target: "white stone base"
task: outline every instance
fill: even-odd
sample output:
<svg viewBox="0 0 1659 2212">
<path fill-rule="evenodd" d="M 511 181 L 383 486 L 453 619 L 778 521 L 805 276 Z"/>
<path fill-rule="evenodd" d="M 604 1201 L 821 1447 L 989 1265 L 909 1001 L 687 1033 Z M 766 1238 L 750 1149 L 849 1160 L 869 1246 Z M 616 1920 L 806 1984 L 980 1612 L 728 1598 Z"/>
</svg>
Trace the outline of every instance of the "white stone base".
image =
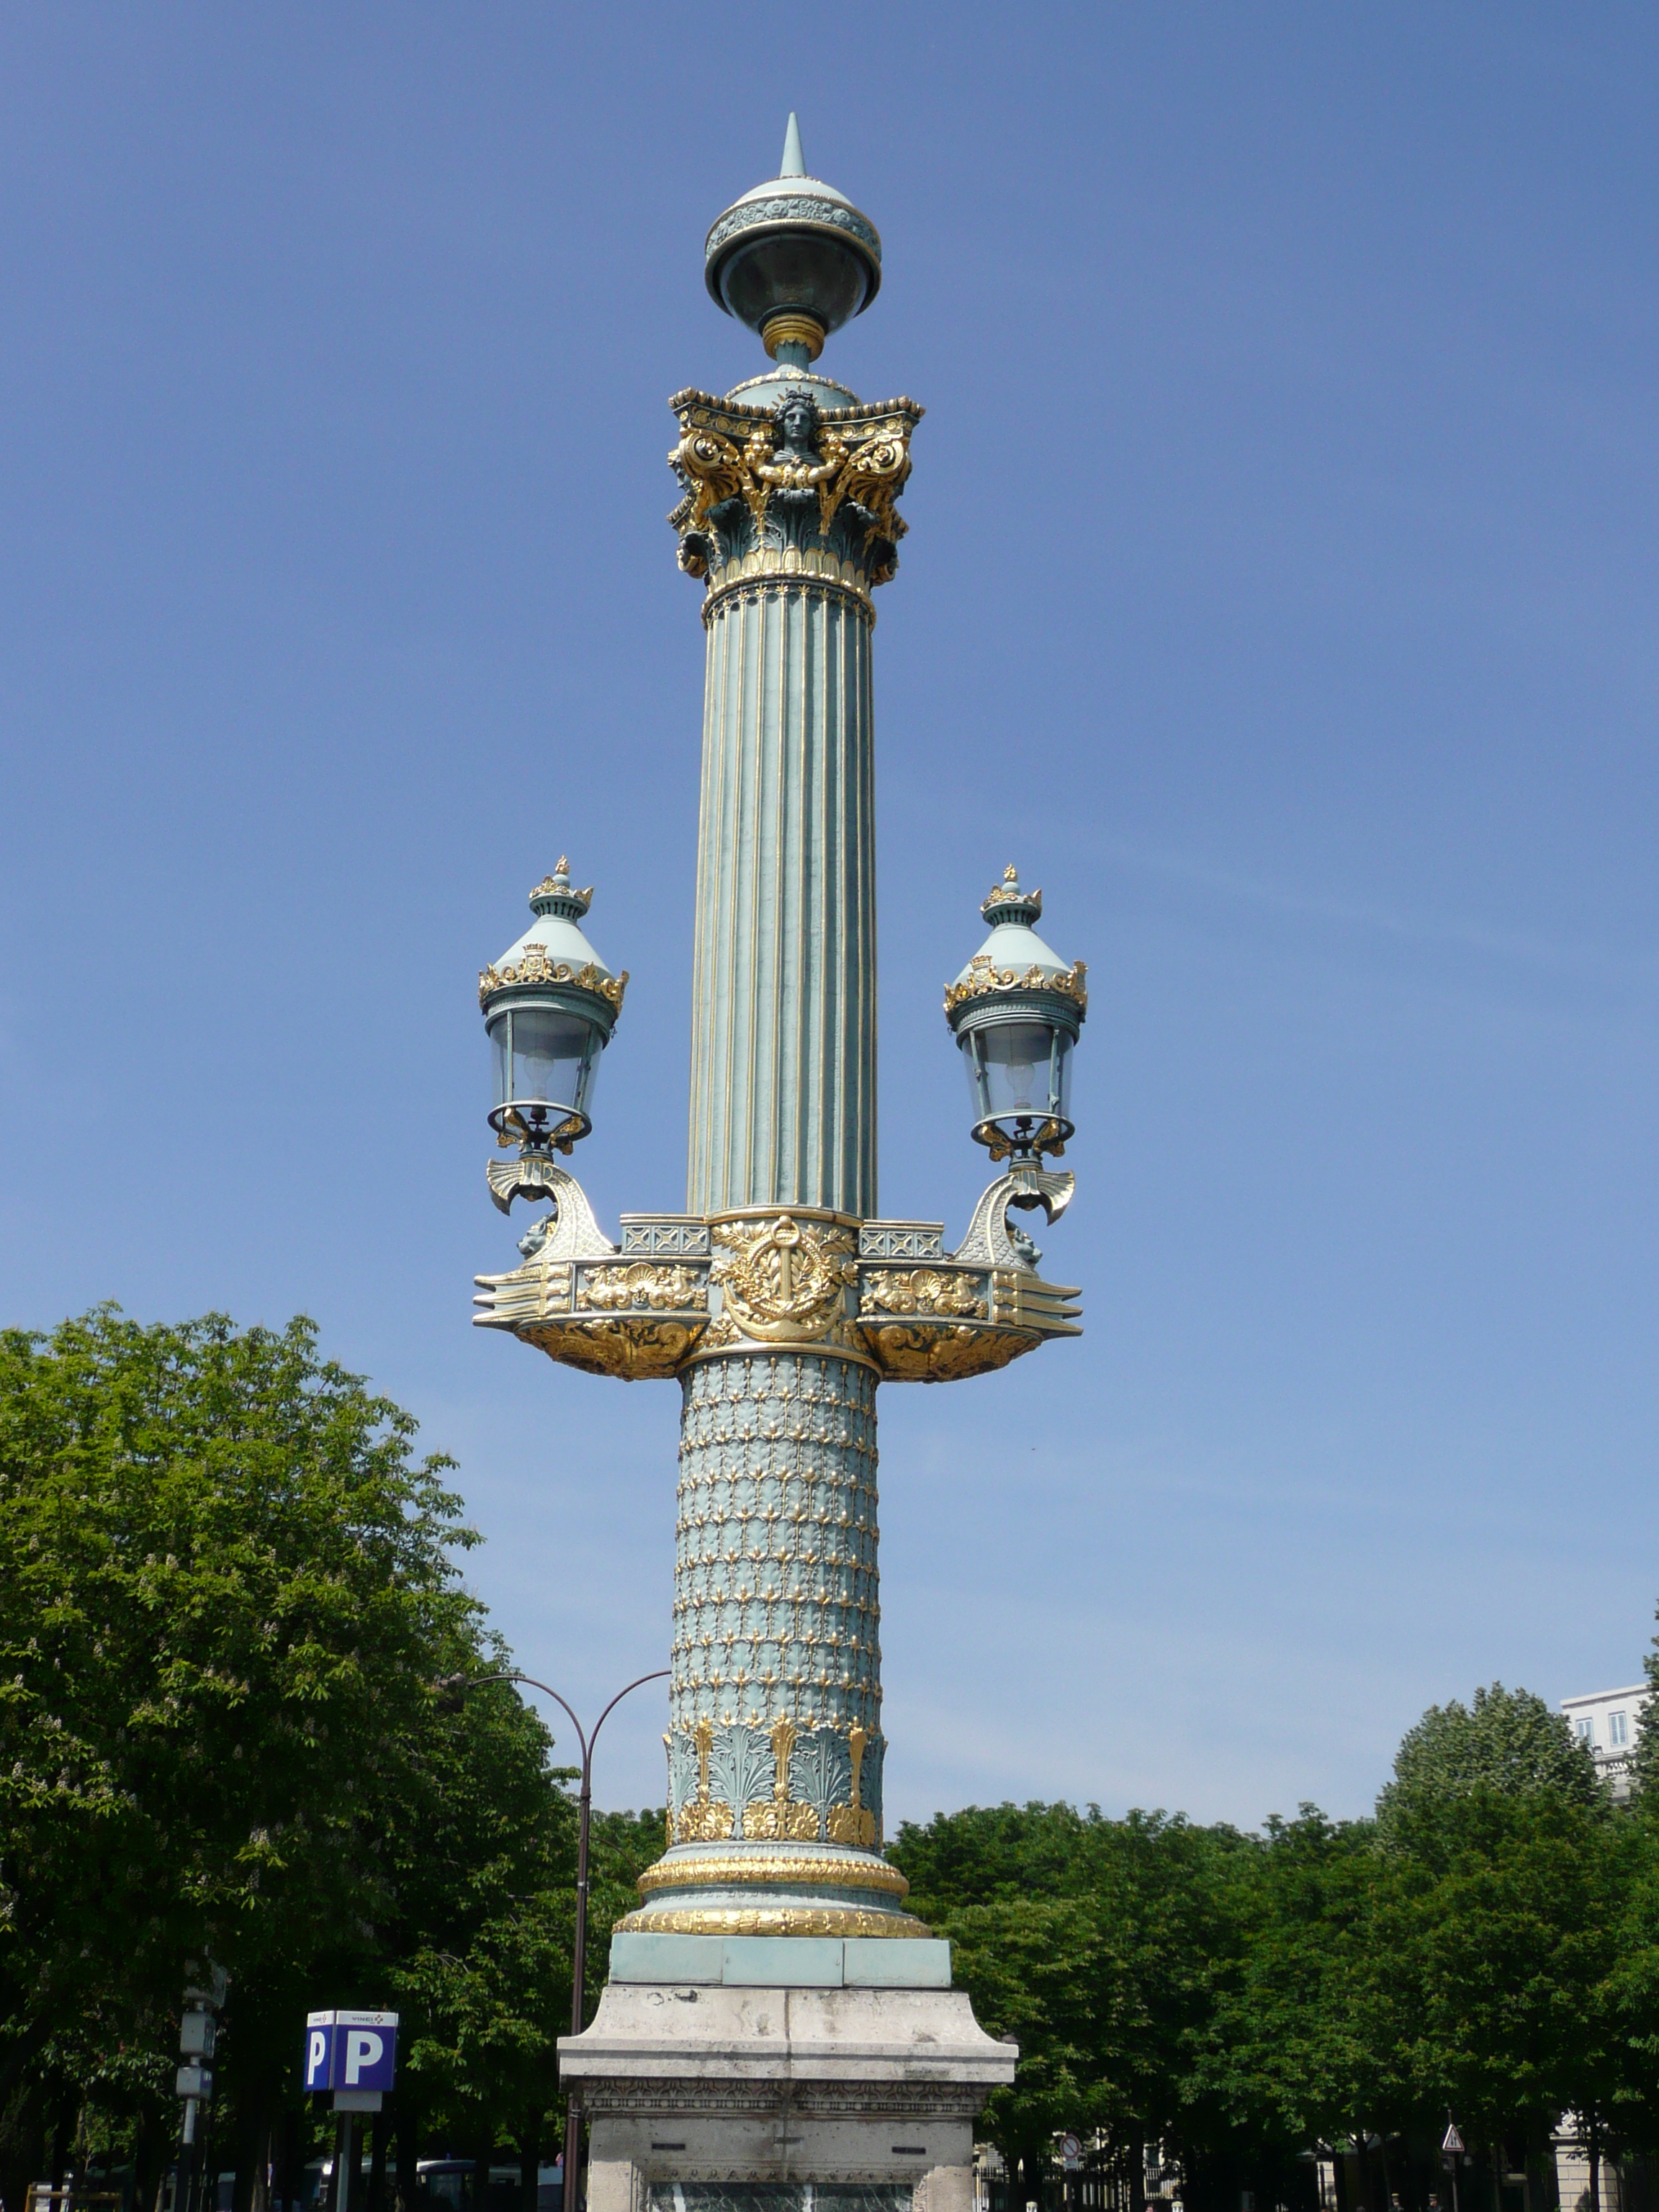
<svg viewBox="0 0 1659 2212">
<path fill-rule="evenodd" d="M 876 2183 L 914 2187 L 915 2212 L 971 2212 L 973 2124 L 990 2090 L 1014 2080 L 1017 2046 L 993 2039 L 977 2026 L 966 1993 L 946 1989 L 619 1984 L 607 1984 L 594 2021 L 581 2037 L 560 2039 L 560 2063 L 566 2087 L 578 2090 L 590 2124 L 588 2212 L 644 2212 L 653 2184 L 737 2182 Z"/>
</svg>

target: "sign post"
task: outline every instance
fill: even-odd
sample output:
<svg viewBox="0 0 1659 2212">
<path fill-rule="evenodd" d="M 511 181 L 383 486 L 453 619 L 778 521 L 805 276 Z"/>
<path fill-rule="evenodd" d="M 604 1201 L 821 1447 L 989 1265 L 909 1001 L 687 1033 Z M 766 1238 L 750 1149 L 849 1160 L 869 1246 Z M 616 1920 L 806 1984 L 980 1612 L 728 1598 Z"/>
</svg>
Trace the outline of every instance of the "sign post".
<svg viewBox="0 0 1659 2212">
<path fill-rule="evenodd" d="M 395 2012 L 331 2009 L 307 2014 L 304 2060 L 304 2087 L 313 2097 L 327 2096 L 338 2118 L 333 2212 L 349 2212 L 353 2177 L 356 2116 L 381 2111 L 386 2093 L 394 2087 L 398 2017 Z"/>
<path fill-rule="evenodd" d="M 216 2051 L 217 2016 L 228 1999 L 228 1975 L 210 1961 L 199 1968 L 191 1961 L 187 1967 L 193 1978 L 185 1990 L 180 2019 L 179 2063 L 175 2077 L 175 2093 L 183 2101 L 179 2182 L 180 2212 L 193 2212 L 198 2182 L 198 2117 L 200 2106 L 212 2098 L 213 2075 L 210 2063 Z"/>
<path fill-rule="evenodd" d="M 1465 2143 L 1448 2109 L 1448 2125 L 1442 2144 L 1442 2165 L 1450 2177 L 1452 2194 L 1452 2212 L 1459 2212 L 1458 2191 L 1458 2165 L 1466 2152 Z"/>
</svg>

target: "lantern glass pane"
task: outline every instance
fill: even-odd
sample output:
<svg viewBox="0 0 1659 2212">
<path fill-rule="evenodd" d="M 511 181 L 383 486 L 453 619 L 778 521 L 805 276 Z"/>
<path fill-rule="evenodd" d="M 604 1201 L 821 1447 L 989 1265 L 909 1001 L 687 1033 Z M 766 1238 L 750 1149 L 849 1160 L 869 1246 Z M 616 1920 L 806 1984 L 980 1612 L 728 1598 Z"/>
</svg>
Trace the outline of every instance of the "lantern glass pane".
<svg viewBox="0 0 1659 2212">
<path fill-rule="evenodd" d="M 555 1008 L 520 1006 L 511 1014 L 511 1099 L 519 1103 L 541 1103 L 570 1110 L 585 1111 L 594 1033 L 592 1024 L 577 1016 Z"/>
<path fill-rule="evenodd" d="M 503 1012 L 489 1024 L 489 1035 L 491 1048 L 494 1104 L 498 1107 L 507 1104 L 511 1097 L 511 1073 L 510 1014 Z"/>
<path fill-rule="evenodd" d="M 1039 1021 L 995 1024 L 975 1030 L 963 1039 L 976 1119 L 1025 1120 L 1052 1115 L 1068 1119 L 1071 1036 L 1063 1030 Z"/>
</svg>

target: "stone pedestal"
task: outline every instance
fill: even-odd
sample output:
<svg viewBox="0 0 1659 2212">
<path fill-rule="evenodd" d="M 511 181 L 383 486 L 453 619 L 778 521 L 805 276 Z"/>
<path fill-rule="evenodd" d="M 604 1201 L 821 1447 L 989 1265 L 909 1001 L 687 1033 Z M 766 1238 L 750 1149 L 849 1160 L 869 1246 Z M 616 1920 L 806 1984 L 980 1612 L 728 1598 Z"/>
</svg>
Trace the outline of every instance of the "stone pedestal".
<svg viewBox="0 0 1659 2212">
<path fill-rule="evenodd" d="M 562 2075 L 589 2117 L 589 2212 L 972 2212 L 973 2124 L 991 2089 L 1013 2081 L 1017 2050 L 980 2029 L 966 1994 L 949 1988 L 949 1945 L 928 1940 L 623 1936 L 615 1939 L 610 1979 L 591 2027 L 559 2045 Z"/>
</svg>

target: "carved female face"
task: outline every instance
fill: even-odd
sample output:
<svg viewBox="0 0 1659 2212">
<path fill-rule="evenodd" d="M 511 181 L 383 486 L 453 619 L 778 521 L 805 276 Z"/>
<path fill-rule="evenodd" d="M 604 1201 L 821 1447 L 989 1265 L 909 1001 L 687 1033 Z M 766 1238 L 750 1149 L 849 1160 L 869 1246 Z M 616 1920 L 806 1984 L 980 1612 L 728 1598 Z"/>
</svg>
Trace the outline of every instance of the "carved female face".
<svg viewBox="0 0 1659 2212">
<path fill-rule="evenodd" d="M 810 447 L 817 410 L 810 399 L 802 395 L 785 399 L 780 412 L 780 424 L 786 447 L 797 450 Z"/>
</svg>

